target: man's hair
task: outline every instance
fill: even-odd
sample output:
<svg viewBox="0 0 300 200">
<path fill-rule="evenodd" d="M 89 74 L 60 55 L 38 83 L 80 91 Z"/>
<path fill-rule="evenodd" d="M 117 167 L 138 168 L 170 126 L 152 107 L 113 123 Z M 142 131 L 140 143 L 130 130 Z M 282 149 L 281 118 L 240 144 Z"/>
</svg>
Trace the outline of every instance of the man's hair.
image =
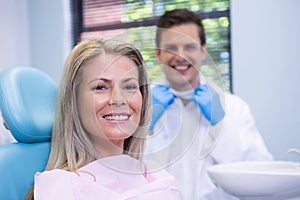
<svg viewBox="0 0 300 200">
<path fill-rule="evenodd" d="M 198 33 L 200 40 L 201 46 L 205 45 L 206 44 L 205 31 L 202 23 L 202 19 L 198 15 L 191 11 L 187 9 L 177 9 L 170 11 L 166 11 L 159 19 L 157 23 L 156 42 L 156 46 L 159 47 L 160 45 L 162 32 L 166 29 L 170 28 L 173 26 L 185 24 L 190 23 L 194 24 L 198 26 Z"/>
</svg>

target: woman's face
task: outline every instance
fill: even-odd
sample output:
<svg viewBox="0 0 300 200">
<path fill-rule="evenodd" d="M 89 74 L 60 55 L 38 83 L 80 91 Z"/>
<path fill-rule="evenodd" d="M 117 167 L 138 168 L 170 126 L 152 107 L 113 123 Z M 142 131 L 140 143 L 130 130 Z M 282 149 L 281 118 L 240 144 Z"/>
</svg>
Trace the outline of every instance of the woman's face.
<svg viewBox="0 0 300 200">
<path fill-rule="evenodd" d="M 88 61 L 82 69 L 83 70 L 78 92 L 78 103 L 80 119 L 85 129 L 87 130 L 94 145 L 103 147 L 107 140 L 111 141 L 114 145 L 123 150 L 123 141 L 135 132 L 139 125 L 141 115 L 142 103 L 142 95 L 139 89 L 139 76 L 137 66 L 131 59 L 126 56 L 122 56 L 110 54 L 100 55 Z"/>
</svg>

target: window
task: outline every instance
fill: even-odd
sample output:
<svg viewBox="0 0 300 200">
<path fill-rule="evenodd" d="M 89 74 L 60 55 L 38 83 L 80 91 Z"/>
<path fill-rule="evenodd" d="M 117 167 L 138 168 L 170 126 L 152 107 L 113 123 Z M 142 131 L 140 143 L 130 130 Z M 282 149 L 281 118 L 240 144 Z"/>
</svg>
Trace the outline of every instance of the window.
<svg viewBox="0 0 300 200">
<path fill-rule="evenodd" d="M 151 81 L 158 79 L 162 76 L 161 68 L 156 62 L 154 52 L 154 42 L 156 27 L 156 20 L 167 10 L 171 10 L 175 8 L 187 8 L 195 12 L 202 18 L 206 31 L 207 44 L 209 56 L 201 71 L 206 77 L 215 81 L 219 85 L 227 91 L 231 90 L 230 50 L 230 41 L 229 6 L 229 0 L 179 0 L 173 1 L 151 0 L 138 1 L 128 0 L 73 0 L 74 38 L 75 44 L 80 41 L 88 38 L 101 37 L 117 37 L 133 44 L 141 51 L 146 63 Z"/>
</svg>

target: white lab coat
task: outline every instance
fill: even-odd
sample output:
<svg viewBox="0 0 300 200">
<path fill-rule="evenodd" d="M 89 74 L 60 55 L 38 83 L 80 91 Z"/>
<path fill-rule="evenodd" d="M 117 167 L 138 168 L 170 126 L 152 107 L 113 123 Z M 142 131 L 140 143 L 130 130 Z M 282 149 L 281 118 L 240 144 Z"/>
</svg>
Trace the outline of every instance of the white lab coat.
<svg viewBox="0 0 300 200">
<path fill-rule="evenodd" d="M 224 99 L 226 114 L 221 125 L 218 130 L 220 131 L 219 137 L 217 137 L 215 145 L 210 144 L 209 146 L 213 147 L 206 157 L 200 157 L 200 152 L 202 148 L 204 140 L 211 126 L 207 120 L 201 114 L 200 110 L 194 102 L 189 102 L 185 107 L 182 102 L 177 97 L 174 103 L 169 106 L 155 127 L 154 132 L 146 141 L 145 158 L 153 160 L 173 174 L 177 180 L 180 187 L 183 199 L 188 200 L 214 200 L 237 199 L 227 194 L 216 187 L 210 179 L 207 173 L 207 169 L 211 166 L 216 164 L 236 161 L 255 160 L 272 160 L 272 156 L 268 151 L 261 136 L 256 127 L 254 119 L 246 102 L 240 98 L 231 94 L 225 94 Z"/>
</svg>

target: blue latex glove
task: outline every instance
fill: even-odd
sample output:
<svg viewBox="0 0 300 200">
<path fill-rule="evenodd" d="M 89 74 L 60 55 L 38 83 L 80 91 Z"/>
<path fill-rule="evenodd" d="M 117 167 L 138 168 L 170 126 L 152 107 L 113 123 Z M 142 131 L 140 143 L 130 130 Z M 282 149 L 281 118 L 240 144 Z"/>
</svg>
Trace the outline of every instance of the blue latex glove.
<svg viewBox="0 0 300 200">
<path fill-rule="evenodd" d="M 215 91 L 209 86 L 205 84 L 201 85 L 199 85 L 194 91 L 195 94 L 193 99 L 198 105 L 203 114 L 208 121 L 210 121 L 211 125 L 214 125 L 221 121 L 225 115 L 225 113 L 221 104 L 219 94 Z"/>
<path fill-rule="evenodd" d="M 152 131 L 153 131 L 155 125 L 160 118 L 163 114 L 169 105 L 173 103 L 175 98 L 175 97 L 170 91 L 170 86 L 166 85 L 157 85 L 151 89 L 152 94 L 152 116 L 150 125 L 149 130 Z"/>
</svg>

